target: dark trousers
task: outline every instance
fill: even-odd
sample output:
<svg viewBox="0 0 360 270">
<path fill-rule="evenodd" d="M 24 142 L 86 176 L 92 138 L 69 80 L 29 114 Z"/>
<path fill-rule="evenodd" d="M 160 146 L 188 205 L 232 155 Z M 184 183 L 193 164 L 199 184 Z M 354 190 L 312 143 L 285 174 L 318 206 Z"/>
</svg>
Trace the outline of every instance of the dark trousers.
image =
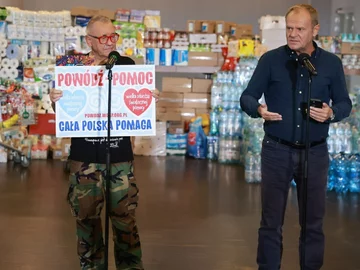
<svg viewBox="0 0 360 270">
<path fill-rule="evenodd" d="M 284 223 L 284 217 L 289 188 L 292 179 L 296 180 L 299 209 L 299 221 L 301 226 L 302 213 L 303 207 L 301 185 L 302 185 L 303 169 L 305 150 L 301 149 L 296 149 L 279 143 L 265 136 L 263 141 L 261 157 L 261 166 L 262 178 L 261 189 L 262 211 L 261 223 L 258 235 L 258 248 L 257 261 L 259 266 L 258 270 L 275 270 L 280 269 L 283 249 L 282 240 L 282 227 Z M 325 212 L 326 189 L 329 161 L 328 151 L 326 142 L 310 148 L 309 153 L 308 185 L 307 192 L 306 242 L 305 265 L 304 270 L 318 270 L 323 266 L 324 246 L 323 219 Z M 299 244 L 299 253 L 303 245 Z"/>
</svg>

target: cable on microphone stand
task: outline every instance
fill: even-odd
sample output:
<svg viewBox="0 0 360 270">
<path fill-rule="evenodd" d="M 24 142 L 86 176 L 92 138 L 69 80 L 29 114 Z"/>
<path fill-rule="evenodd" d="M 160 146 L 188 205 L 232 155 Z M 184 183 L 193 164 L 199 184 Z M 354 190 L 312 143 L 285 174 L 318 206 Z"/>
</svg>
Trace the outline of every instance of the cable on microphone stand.
<svg viewBox="0 0 360 270">
<path fill-rule="evenodd" d="M 301 223 L 300 249 L 300 262 L 301 270 L 305 269 L 306 242 L 306 232 L 307 228 L 306 224 L 307 218 L 307 195 L 308 173 L 308 160 L 310 144 L 309 137 L 309 131 L 310 113 L 311 91 L 312 77 L 317 75 L 317 71 L 310 61 L 310 56 L 304 53 L 298 56 L 299 62 L 304 66 L 305 66 L 308 71 L 309 76 L 308 83 L 307 107 L 306 112 L 306 124 L 305 147 L 305 152 L 303 172 L 303 178 L 302 185 L 299 190 L 302 190 L 301 202 L 302 200 Z"/>
<path fill-rule="evenodd" d="M 111 163 L 110 144 L 111 132 L 110 134 L 111 128 L 110 130 L 111 112 L 112 80 L 112 67 L 120 60 L 120 54 L 116 51 L 114 51 L 109 54 L 109 58 L 106 64 L 106 69 L 108 69 L 108 103 L 107 126 L 107 133 L 106 156 L 106 173 L 105 196 L 105 240 L 104 263 L 104 270 L 108 270 L 109 240 L 109 223 L 110 201 L 110 192 L 111 170 Z"/>
</svg>

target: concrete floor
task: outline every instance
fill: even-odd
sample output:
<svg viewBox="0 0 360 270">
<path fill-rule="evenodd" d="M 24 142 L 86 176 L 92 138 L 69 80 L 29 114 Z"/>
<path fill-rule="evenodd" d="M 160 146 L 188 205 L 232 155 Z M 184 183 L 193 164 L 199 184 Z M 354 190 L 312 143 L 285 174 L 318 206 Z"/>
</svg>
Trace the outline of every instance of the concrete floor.
<svg viewBox="0 0 360 270">
<path fill-rule="evenodd" d="M 258 185 L 249 185 L 244 182 L 242 166 L 225 166 L 220 164 L 174 157 L 158 158 L 136 157 L 136 175 L 140 189 L 140 202 L 137 214 L 146 270 L 236 270 L 256 270 L 257 232 L 260 214 L 260 189 Z M 75 221 L 65 200 L 67 189 L 67 178 L 61 161 L 41 161 L 33 160 L 30 168 L 24 169 L 11 163 L 7 164 L 0 164 L 0 270 L 80 270 L 76 253 L 75 230 Z M 360 196 L 352 195 L 340 197 L 330 193 L 328 197 L 325 225 L 326 241 L 325 270 L 353 270 L 360 269 L 360 211 L 359 204 Z M 284 246 L 283 269 L 288 270 L 298 269 L 298 228 L 296 194 L 293 188 L 290 193 L 284 230 Z M 110 249 L 110 269 L 114 269 L 111 244 Z"/>
</svg>

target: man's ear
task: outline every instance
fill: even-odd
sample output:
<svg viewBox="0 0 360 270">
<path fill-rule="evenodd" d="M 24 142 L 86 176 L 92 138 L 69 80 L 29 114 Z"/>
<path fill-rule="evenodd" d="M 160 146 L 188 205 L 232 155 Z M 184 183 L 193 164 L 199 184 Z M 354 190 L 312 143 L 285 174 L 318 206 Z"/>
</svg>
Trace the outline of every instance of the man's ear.
<svg viewBox="0 0 360 270">
<path fill-rule="evenodd" d="M 320 25 L 318 23 L 315 27 L 314 25 L 313 32 L 313 37 L 315 38 L 318 34 L 320 29 Z"/>
<path fill-rule="evenodd" d="M 87 36 L 85 36 L 85 39 L 87 44 L 91 49 L 92 47 L 92 41 L 91 37 Z"/>
</svg>

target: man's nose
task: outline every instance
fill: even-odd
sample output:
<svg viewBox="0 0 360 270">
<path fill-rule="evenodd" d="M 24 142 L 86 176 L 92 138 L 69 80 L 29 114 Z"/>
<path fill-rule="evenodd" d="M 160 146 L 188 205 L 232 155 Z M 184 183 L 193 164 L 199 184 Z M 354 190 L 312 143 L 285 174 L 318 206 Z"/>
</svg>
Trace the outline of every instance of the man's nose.
<svg viewBox="0 0 360 270">
<path fill-rule="evenodd" d="M 289 36 L 294 37 L 298 34 L 297 33 L 296 29 L 291 29 L 293 30 L 289 30 Z"/>
</svg>

